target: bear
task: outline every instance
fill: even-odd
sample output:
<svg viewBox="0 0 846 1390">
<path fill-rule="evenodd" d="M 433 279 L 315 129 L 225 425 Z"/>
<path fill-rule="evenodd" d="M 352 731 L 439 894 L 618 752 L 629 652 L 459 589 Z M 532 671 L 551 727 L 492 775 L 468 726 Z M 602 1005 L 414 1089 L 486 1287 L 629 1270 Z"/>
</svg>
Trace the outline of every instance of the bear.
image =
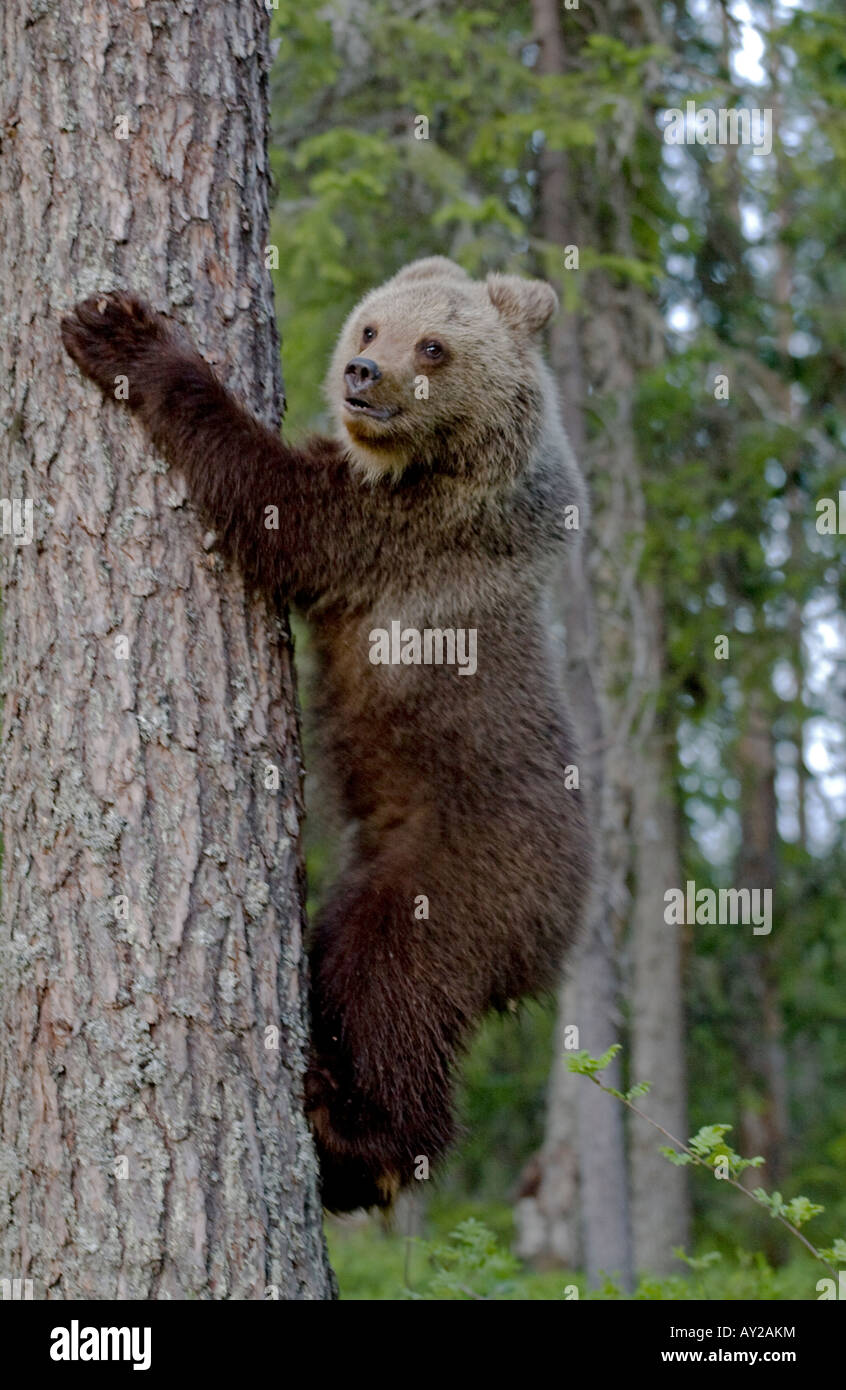
<svg viewBox="0 0 846 1390">
<path fill-rule="evenodd" d="M 311 1050 L 303 1093 L 320 1161 L 322 1204 L 332 1212 L 390 1206 L 400 1189 L 427 1175 L 456 1137 L 453 1091 L 456 1066 L 484 1013 L 554 989 L 581 924 L 591 880 L 592 835 L 577 774 L 578 759 L 548 612 L 550 589 L 584 516 L 584 488 L 561 422 L 552 374 L 543 359 L 539 335 L 558 304 L 549 284 L 505 273 L 475 280 L 453 261 L 436 255 L 406 266 L 356 305 L 340 334 L 325 385 L 335 431 L 291 446 L 254 419 L 227 390 L 176 323 L 131 293 L 109 291 L 82 302 L 61 321 L 64 346 L 83 374 L 112 396 L 116 376 L 128 377 L 127 404 L 167 462 L 184 474 L 194 504 L 248 584 L 275 593 L 300 609 L 311 629 L 316 656 L 315 715 L 335 797 L 348 828 L 345 866 L 311 929 L 309 947 Z M 268 506 L 278 507 L 278 530 L 263 524 Z"/>
</svg>

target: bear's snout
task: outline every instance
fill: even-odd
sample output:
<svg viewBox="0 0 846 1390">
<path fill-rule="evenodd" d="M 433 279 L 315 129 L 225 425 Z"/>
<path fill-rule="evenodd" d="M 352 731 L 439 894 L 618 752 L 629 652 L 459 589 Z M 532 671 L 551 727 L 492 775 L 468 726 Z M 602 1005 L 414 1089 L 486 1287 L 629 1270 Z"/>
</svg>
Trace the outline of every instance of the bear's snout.
<svg viewBox="0 0 846 1390">
<path fill-rule="evenodd" d="M 347 388 L 351 393 L 358 394 L 369 389 L 381 379 L 382 373 L 376 362 L 371 359 L 361 356 L 357 356 L 350 361 L 345 368 L 344 379 Z"/>
</svg>

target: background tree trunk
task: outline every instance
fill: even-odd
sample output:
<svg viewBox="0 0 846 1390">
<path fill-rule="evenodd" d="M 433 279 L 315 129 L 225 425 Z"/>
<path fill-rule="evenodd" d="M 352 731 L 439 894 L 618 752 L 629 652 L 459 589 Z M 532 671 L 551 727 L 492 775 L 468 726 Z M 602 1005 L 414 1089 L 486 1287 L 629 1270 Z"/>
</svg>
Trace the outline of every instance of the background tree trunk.
<svg viewBox="0 0 846 1390">
<path fill-rule="evenodd" d="M 642 724 L 636 752 L 632 811 L 636 885 L 631 915 L 631 1081 L 650 1080 L 651 1088 L 642 1105 L 648 1115 L 683 1141 L 688 1137 L 686 1056 L 682 987 L 684 930 L 664 920 L 666 889 L 682 886 L 678 832 L 679 814 L 670 772 L 673 764 L 670 740 L 653 700 Z M 673 1249 L 689 1242 L 689 1196 L 685 1169 L 670 1165 L 660 1151 L 662 1137 L 638 1117 L 630 1117 L 630 1143 L 633 1238 L 636 1268 L 664 1275 L 679 1269 Z M 666 682 L 661 595 L 653 585 L 644 588 L 639 662 L 648 689 L 656 695 Z"/>
<path fill-rule="evenodd" d="M 565 1053 L 553 1062 L 548 1099 L 547 1135 L 539 1159 L 540 1169 L 532 1236 L 525 1224 L 521 1249 L 527 1251 L 531 1239 L 538 1260 L 560 1259 L 574 1264 L 581 1246 L 589 1284 L 596 1285 L 603 1271 L 619 1274 L 624 1287 L 631 1286 L 632 1266 L 623 1113 L 620 1105 L 567 1070 Z M 605 728 L 601 698 L 593 679 L 600 663 L 590 556 L 583 550 L 572 559 L 559 599 L 567 636 L 568 692 L 582 746 L 581 775 L 592 801 L 596 826 L 597 870 L 583 938 L 570 960 L 570 976 L 559 996 L 558 1040 L 568 1024 L 579 1027 L 579 1046 L 597 1055 L 619 1039 L 620 1019 L 615 924 L 619 898 L 615 889 L 627 848 L 612 824 L 620 810 L 607 781 Z M 588 449 L 582 412 L 584 353 L 579 316 L 564 310 L 550 327 L 550 358 L 559 386 L 563 420 L 590 482 L 593 460 Z M 571 164 L 565 151 L 545 151 L 541 159 L 539 191 L 539 229 L 546 246 L 582 245 L 586 229 L 573 188 Z M 562 75 L 567 66 L 558 7 L 554 0 L 533 0 L 534 34 L 540 46 L 538 68 L 542 74 Z M 619 1086 L 619 1066 L 615 1063 L 605 1078 Z"/>
<path fill-rule="evenodd" d="M 687 1137 L 680 938 L 663 920 L 663 891 L 681 880 L 676 834 L 664 834 L 675 813 L 668 793 L 672 766 L 652 713 L 665 670 L 659 597 L 639 573 L 646 519 L 644 480 L 633 418 L 635 370 L 660 356 L 660 325 L 642 289 L 598 270 L 591 273 L 582 313 L 564 312 L 551 324 L 550 357 L 558 379 L 564 419 L 592 490 L 592 514 L 585 549 L 567 579 L 562 602 L 568 647 L 568 690 L 584 745 L 585 778 L 593 793 L 598 839 L 598 876 L 583 943 L 570 962 L 574 984 L 561 992 L 562 1022 L 580 1025 L 579 1045 L 596 1055 L 624 1037 L 618 965 L 627 936 L 632 965 L 630 1027 L 633 1080 L 651 1080 L 656 1118 L 673 1123 Z M 596 1284 L 600 1270 L 621 1271 L 627 1284 L 634 1266 L 664 1273 L 672 1264 L 672 1246 L 686 1242 L 688 1230 L 686 1177 L 660 1156 L 655 1131 L 631 1132 L 631 1204 L 622 1107 L 555 1061 L 550 1088 L 547 1132 L 535 1184 L 537 1211 L 524 1206 L 521 1250 L 547 1261 L 574 1247 L 574 1234 L 564 1235 L 579 1207 L 589 1281 Z M 573 245 L 634 259 L 628 177 L 618 148 L 601 148 L 586 160 L 576 152 L 547 151 L 541 156 L 538 229 L 548 249 Z M 566 47 L 555 0 L 533 0 L 534 36 L 540 47 L 538 71 L 562 75 L 578 66 L 580 45 L 590 31 L 626 38 L 633 48 L 660 37 L 649 0 L 636 5 L 601 4 L 585 16 L 571 15 Z M 578 1188 L 573 1173 L 573 1148 L 560 1138 L 570 1124 L 579 1156 Z M 588 438 L 582 407 L 589 386 L 595 427 Z M 605 1078 L 619 1088 L 620 1070 L 614 1066 Z M 574 1204 L 569 1216 L 554 1205 L 565 1198 Z"/>
<path fill-rule="evenodd" d="M 129 284 L 186 321 L 203 351 L 267 422 L 277 425 L 281 390 L 271 290 L 265 267 L 267 17 L 262 5 L 76 6 L 22 0 L 1 15 L 0 79 L 4 100 L 0 177 L 3 421 L 2 488 L 9 497 L 34 500 L 34 543 L 2 542 L 5 729 L 3 769 L 4 897 L 0 1063 L 0 1269 L 34 1281 L 36 1298 L 226 1298 L 331 1296 L 313 1151 L 299 1102 L 305 1038 L 296 714 L 285 617 L 247 595 L 185 504 L 180 477 L 166 474 L 134 423 L 81 380 L 60 349 L 59 316 L 73 301 L 100 288 Z M 266 765 L 278 764 L 279 789 L 267 789 Z"/>
<path fill-rule="evenodd" d="M 737 928 L 737 944 L 730 961 L 735 966 L 728 990 L 735 1003 L 735 1031 L 740 1118 L 739 1149 L 746 1158 L 762 1154 L 766 1163 L 764 1174 L 771 1188 L 783 1183 L 786 1173 L 786 1146 L 789 1128 L 788 1117 L 787 1059 L 784 1041 L 784 1027 L 775 976 L 779 936 L 777 922 L 772 935 L 753 936 L 751 926 Z M 779 866 L 775 780 L 776 765 L 772 721 L 760 691 L 753 688 L 747 696 L 745 718 L 734 759 L 740 783 L 740 844 L 734 878 L 739 888 L 776 892 Z M 751 1169 L 743 1176 L 750 1187 L 760 1186 L 761 1173 Z M 749 1174 L 757 1174 L 758 1181 L 752 1184 Z"/>
</svg>

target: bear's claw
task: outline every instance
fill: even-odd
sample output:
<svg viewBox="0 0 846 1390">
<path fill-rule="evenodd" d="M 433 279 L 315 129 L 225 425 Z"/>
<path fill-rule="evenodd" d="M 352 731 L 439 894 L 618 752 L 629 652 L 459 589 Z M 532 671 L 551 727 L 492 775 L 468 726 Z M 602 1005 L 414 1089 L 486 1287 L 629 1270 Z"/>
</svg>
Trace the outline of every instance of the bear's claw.
<svg viewBox="0 0 846 1390">
<path fill-rule="evenodd" d="M 105 391 L 114 389 L 115 377 L 122 374 L 129 375 L 138 362 L 143 350 L 152 343 L 159 344 L 170 335 L 166 319 L 137 296 L 121 291 L 111 291 L 92 296 L 77 304 L 61 321 L 61 334 L 64 347 L 81 371 Z"/>
</svg>

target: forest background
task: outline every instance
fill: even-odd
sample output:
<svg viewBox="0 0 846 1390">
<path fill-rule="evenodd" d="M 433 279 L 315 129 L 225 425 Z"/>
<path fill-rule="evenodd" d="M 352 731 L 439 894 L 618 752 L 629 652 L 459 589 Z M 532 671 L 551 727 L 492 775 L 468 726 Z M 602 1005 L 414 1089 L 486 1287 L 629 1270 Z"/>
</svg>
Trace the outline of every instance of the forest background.
<svg viewBox="0 0 846 1390">
<path fill-rule="evenodd" d="M 392 1231 L 366 1219 L 331 1224 L 330 1243 L 343 1297 L 395 1297 L 464 1266 L 501 1296 L 559 1296 L 569 1268 L 612 1295 L 636 1281 L 651 1296 L 813 1297 L 820 1271 L 769 1213 L 703 1173 L 669 1166 L 655 1132 L 567 1068 L 566 1025 L 579 1020 L 578 1044 L 594 1054 L 619 1041 L 623 1084 L 653 1083 L 641 1107 L 683 1140 L 704 1125 L 727 1124 L 735 1150 L 766 1161 L 741 1181 L 820 1203 L 812 1238 L 828 1246 L 846 1229 L 845 989 L 846 645 L 846 503 L 843 447 L 846 422 L 846 19 L 839 4 L 696 0 L 460 4 L 346 0 L 321 9 L 282 0 L 274 8 L 271 248 L 291 439 L 327 421 L 321 386 L 336 333 L 356 299 L 414 257 L 445 253 L 477 276 L 499 269 L 550 278 L 563 300 L 548 343 L 566 421 L 592 490 L 584 580 L 563 576 L 559 613 L 603 838 L 603 878 L 592 913 L 594 933 L 560 998 L 487 1023 L 466 1062 L 462 1086 L 463 1142 L 444 1175 L 402 1209 Z M 693 881 L 697 889 L 747 886 L 773 890 L 772 932 L 755 934 L 750 926 L 664 922 L 664 893 Z M 750 111 L 753 144 L 697 143 L 688 102 L 698 110 Z M 311 901 L 318 901 L 331 861 L 331 839 L 312 791 L 307 835 Z M 669 111 L 687 112 L 686 143 L 668 136 Z M 298 665 L 308 667 L 307 637 L 297 629 Z"/>
</svg>

